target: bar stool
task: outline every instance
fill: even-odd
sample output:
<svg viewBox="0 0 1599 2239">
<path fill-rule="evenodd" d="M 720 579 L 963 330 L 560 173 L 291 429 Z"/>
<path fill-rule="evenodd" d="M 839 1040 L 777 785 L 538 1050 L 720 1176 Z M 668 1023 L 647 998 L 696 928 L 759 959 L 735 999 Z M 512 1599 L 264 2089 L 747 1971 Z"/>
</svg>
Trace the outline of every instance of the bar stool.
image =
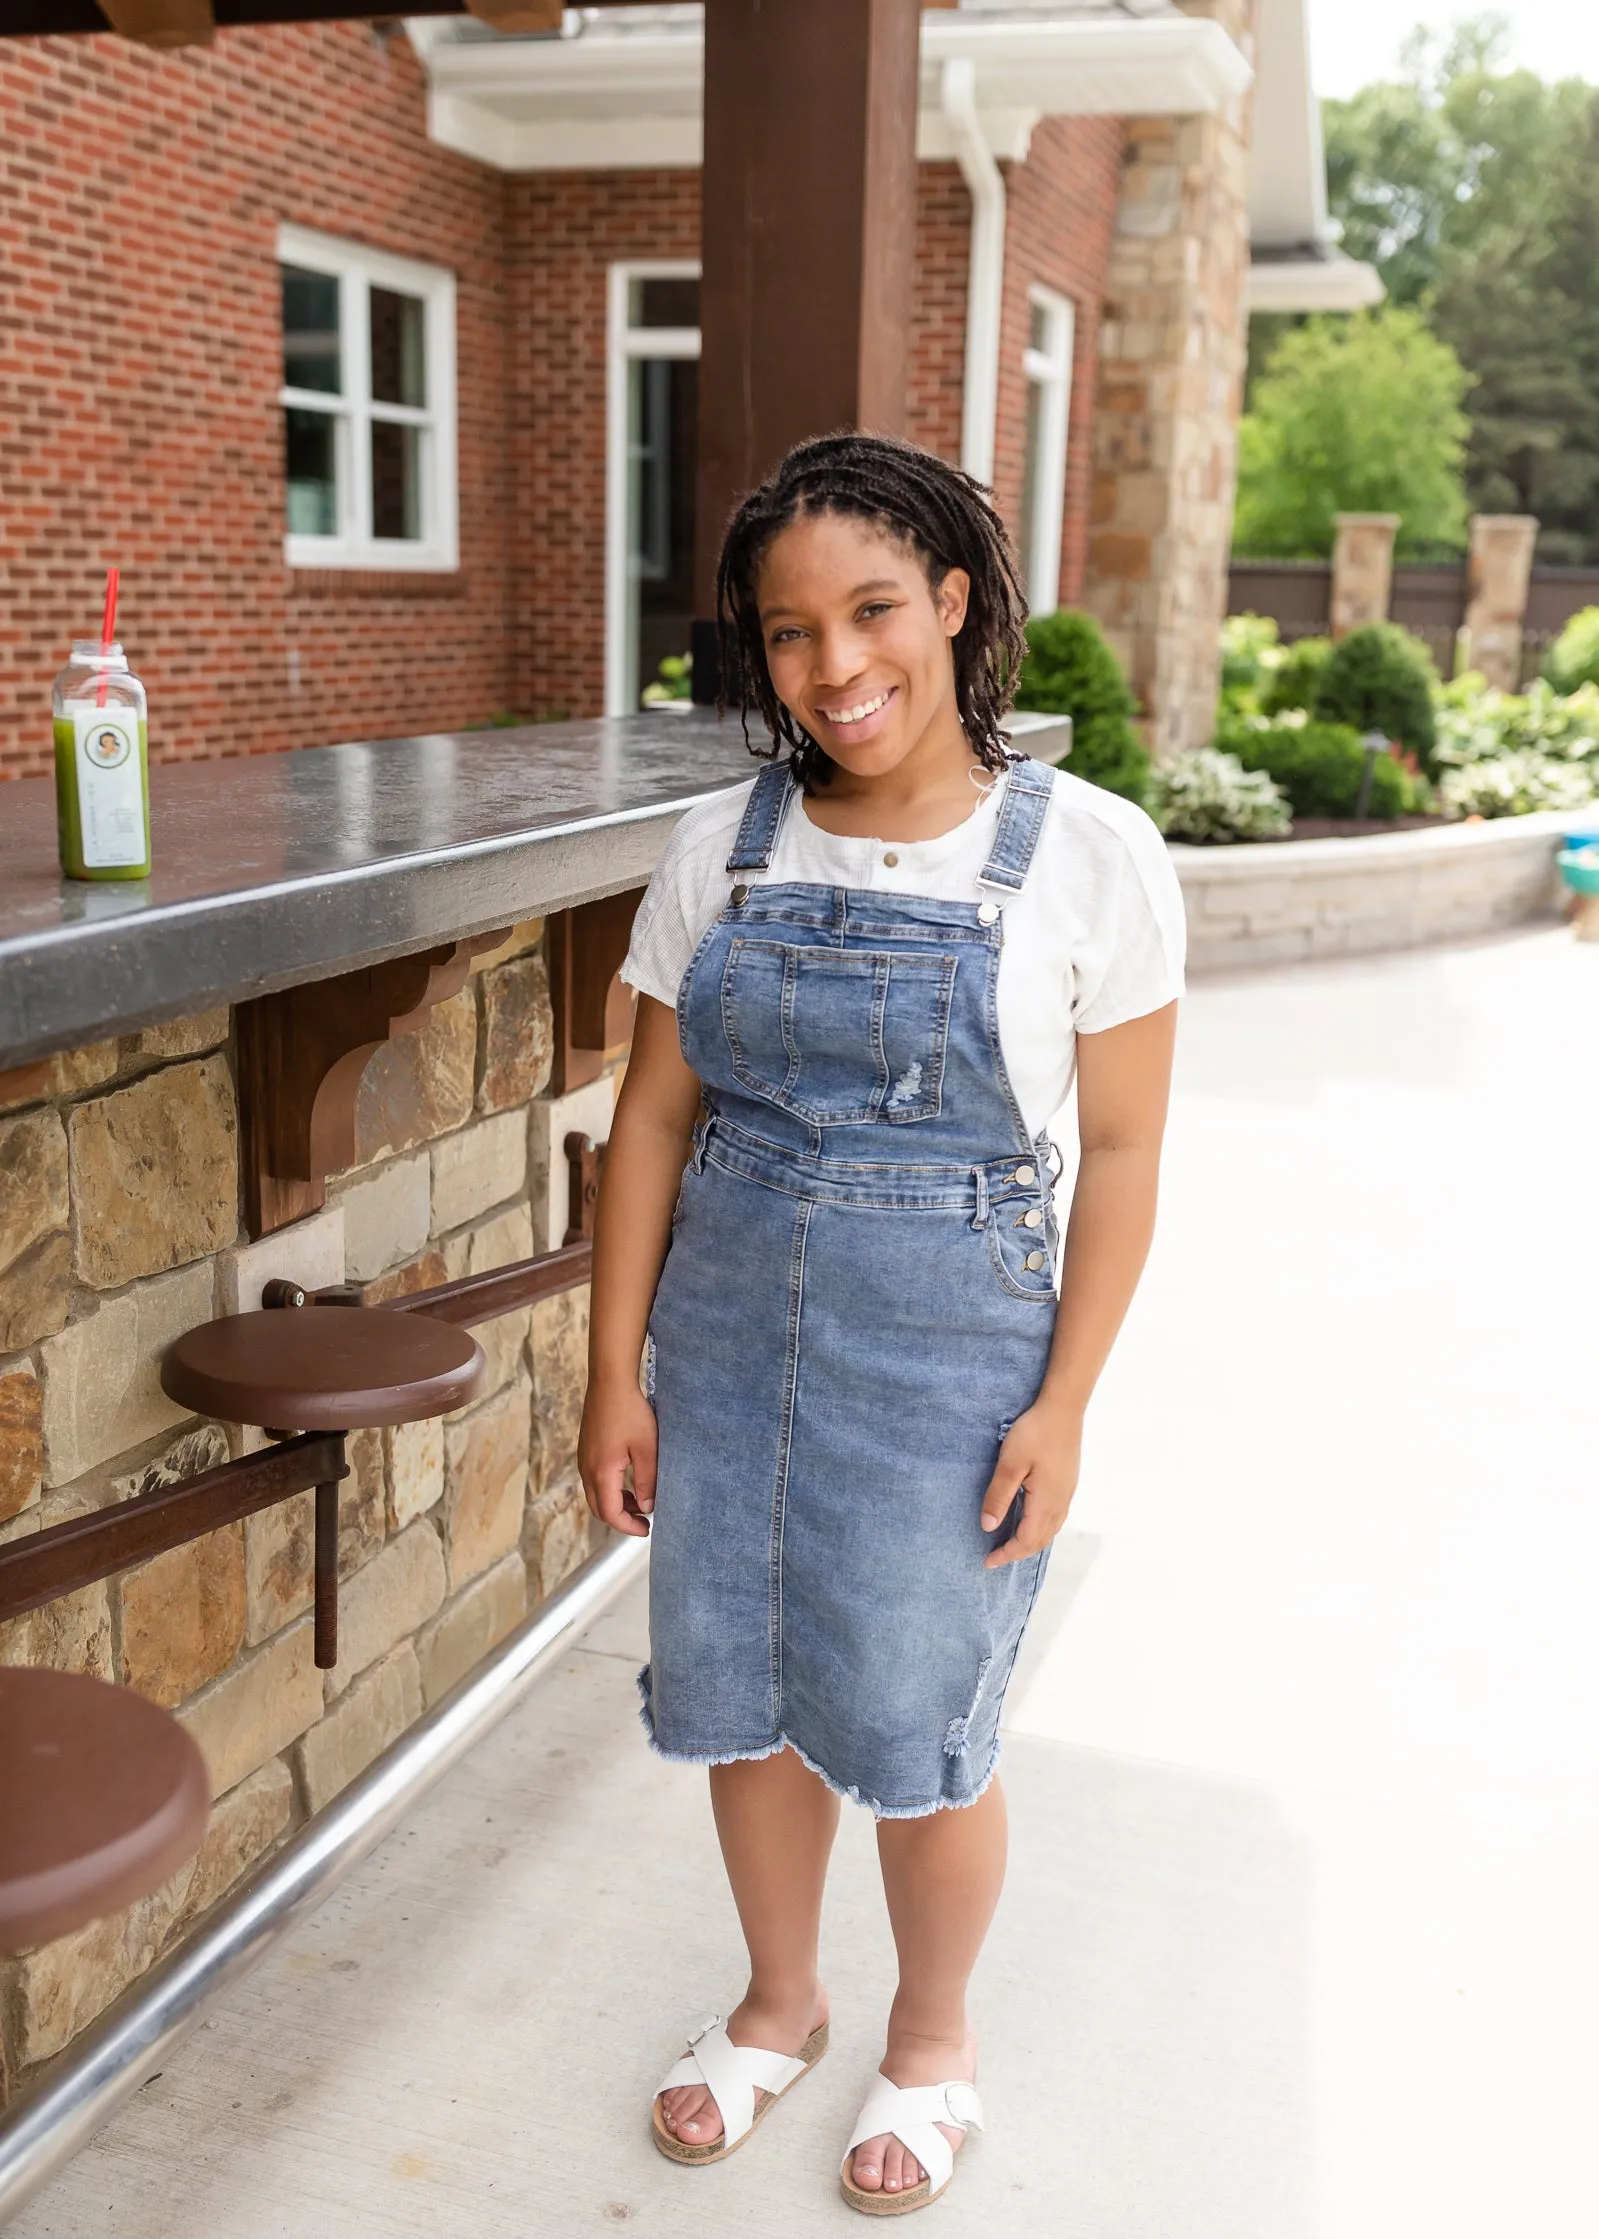
<svg viewBox="0 0 1599 2239">
<path fill-rule="evenodd" d="M 487 1357 L 469 1331 L 424 1315 L 378 1307 L 314 1302 L 225 1316 L 189 1331 L 168 1348 L 160 1376 L 168 1396 L 199 1413 L 284 1434 L 297 1431 L 335 1432 L 405 1423 L 452 1411 L 479 1396 L 487 1380 Z M 315 1487 L 315 1662 L 325 1670 L 337 1663 L 338 1483 L 348 1471 L 341 1466 L 336 1476 Z"/>
<path fill-rule="evenodd" d="M 155 1889 L 198 1851 L 206 1830 L 211 1796 L 204 1762 L 197 1745 L 173 1716 L 125 1687 L 49 1669 L 0 1668 L 0 1939 L 0 1952 L 16 1952 L 51 1940 L 124 1907 Z"/>
</svg>

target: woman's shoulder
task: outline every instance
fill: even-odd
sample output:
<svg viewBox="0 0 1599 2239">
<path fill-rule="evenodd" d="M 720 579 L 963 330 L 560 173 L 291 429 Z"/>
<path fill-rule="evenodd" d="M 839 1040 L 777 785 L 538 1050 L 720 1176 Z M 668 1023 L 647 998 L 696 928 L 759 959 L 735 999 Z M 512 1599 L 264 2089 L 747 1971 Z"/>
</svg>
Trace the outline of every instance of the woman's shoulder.
<svg viewBox="0 0 1599 2239">
<path fill-rule="evenodd" d="M 1071 773 L 1064 767 L 1050 768 L 1051 800 L 1043 837 L 1046 847 L 1115 860 L 1131 856 L 1141 864 L 1167 860 L 1166 842 L 1143 807 Z"/>
<path fill-rule="evenodd" d="M 751 779 L 701 801 L 686 810 L 674 828 L 661 855 L 657 876 L 686 880 L 723 869 L 757 779 Z"/>
</svg>

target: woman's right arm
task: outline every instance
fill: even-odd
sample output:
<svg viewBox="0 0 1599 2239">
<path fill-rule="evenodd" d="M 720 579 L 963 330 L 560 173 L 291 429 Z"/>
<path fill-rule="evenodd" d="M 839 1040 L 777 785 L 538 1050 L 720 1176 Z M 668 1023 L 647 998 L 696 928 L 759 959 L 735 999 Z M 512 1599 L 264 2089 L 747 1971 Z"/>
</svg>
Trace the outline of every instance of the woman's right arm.
<svg viewBox="0 0 1599 2239">
<path fill-rule="evenodd" d="M 639 1369 L 649 1315 L 670 1239 L 671 1219 L 701 1094 L 699 1081 L 681 1056 L 675 1015 L 666 1005 L 640 994 L 632 1046 L 606 1150 L 596 1213 L 590 1323 L 589 1378 L 579 1442 L 579 1469 L 590 1511 L 613 1529 L 635 1536 L 646 1535 L 655 1492 L 656 1424 L 653 1410 L 639 1387 Z M 629 1465 L 634 1479 L 631 1494 L 624 1487 Z"/>
</svg>

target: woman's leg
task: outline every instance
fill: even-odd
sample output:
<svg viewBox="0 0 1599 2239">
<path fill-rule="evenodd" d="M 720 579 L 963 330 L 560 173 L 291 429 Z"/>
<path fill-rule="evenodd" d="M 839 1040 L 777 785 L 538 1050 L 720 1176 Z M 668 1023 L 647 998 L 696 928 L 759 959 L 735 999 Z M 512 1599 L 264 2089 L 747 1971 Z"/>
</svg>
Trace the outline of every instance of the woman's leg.
<svg viewBox="0 0 1599 2239">
<path fill-rule="evenodd" d="M 839 1799 L 787 1749 L 771 1757 L 711 1768 L 710 1790 L 722 1852 L 750 1957 L 749 1992 L 726 2022 L 731 2042 L 793 2055 L 827 2016 L 826 2000 L 818 1981 L 819 1922 L 827 1864 L 839 1818 Z M 723 2128 L 714 2102 L 703 2087 L 684 2087 L 662 2095 L 663 2119 L 686 2145 L 712 2144 Z"/>
<path fill-rule="evenodd" d="M 879 1821 L 878 1837 L 885 1892 L 899 1960 L 899 1984 L 891 2010 L 882 2074 L 905 2088 L 973 2077 L 976 2051 L 968 2032 L 965 2003 L 966 1987 L 997 1905 L 1005 1871 L 1007 1831 L 1005 1806 L 997 1780 L 975 1804 L 914 1819 Z M 925 2172 L 893 2137 L 867 2140 L 855 2149 L 850 2176 L 859 2189 L 896 2192 L 914 2187 Z M 963 2133 L 948 2125 L 942 2127 L 953 2146 L 959 2146 Z"/>
</svg>

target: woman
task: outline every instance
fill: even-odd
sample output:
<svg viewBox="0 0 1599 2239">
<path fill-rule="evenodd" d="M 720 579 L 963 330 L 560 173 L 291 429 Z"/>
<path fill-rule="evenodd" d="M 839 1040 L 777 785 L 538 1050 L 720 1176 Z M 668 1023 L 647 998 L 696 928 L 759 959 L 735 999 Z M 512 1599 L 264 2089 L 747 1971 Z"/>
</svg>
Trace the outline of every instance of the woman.
<svg viewBox="0 0 1599 2239">
<path fill-rule="evenodd" d="M 1047 1558 L 1076 1486 L 1084 1410 L 1134 1291 L 1149 1245 L 1182 962 L 1182 904 L 1161 841 L 1139 808 L 1009 751 L 1000 722 L 1025 649 L 1013 555 L 982 487 L 938 459 L 885 439 L 838 435 L 800 446 L 733 516 L 720 562 L 718 598 L 730 699 L 764 719 L 774 759 L 756 780 L 683 818 L 642 903 L 624 976 L 640 992 L 634 1043 L 610 1138 L 596 1228 L 590 1379 L 579 1458 L 591 1509 L 617 1531 L 654 1534 L 644 1722 L 662 1755 L 708 1766 L 715 1819 L 750 1958 L 748 1995 L 671 2070 L 651 2109 L 657 2147 L 684 2164 L 723 2159 L 826 2048 L 828 2003 L 817 1979 L 818 1914 L 842 1794 L 872 1810 L 900 1971 L 882 2066 L 843 2159 L 843 2197 L 863 2213 L 907 2213 L 939 2195 L 978 2107 L 964 1997 L 1004 1876 L 1005 1808 L 993 1776 L 1003 1695 Z M 1057 1301 L 1050 1121 L 1076 1072 L 1080 1159 Z"/>
</svg>

